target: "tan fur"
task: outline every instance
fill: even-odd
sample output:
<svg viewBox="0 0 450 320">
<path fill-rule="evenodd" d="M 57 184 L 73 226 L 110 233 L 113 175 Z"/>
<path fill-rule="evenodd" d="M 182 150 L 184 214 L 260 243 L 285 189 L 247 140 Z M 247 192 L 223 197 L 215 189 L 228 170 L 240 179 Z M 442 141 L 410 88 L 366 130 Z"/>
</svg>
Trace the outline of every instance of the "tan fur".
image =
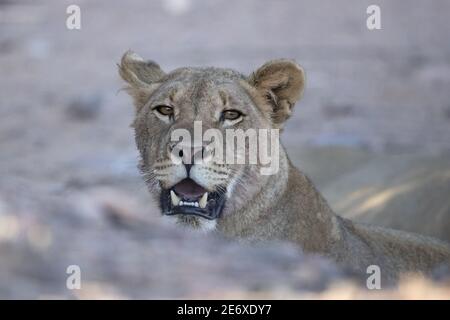
<svg viewBox="0 0 450 320">
<path fill-rule="evenodd" d="M 384 280 L 395 281 L 402 272 L 429 272 L 439 264 L 450 264 L 450 251 L 447 245 L 427 237 L 355 223 L 338 216 L 333 212 L 309 179 L 294 167 L 281 146 L 280 151 L 280 169 L 275 175 L 265 176 L 259 174 L 259 165 L 220 165 L 216 163 L 193 165 L 193 178 L 211 191 L 226 184 L 228 199 L 224 210 L 215 227 L 227 236 L 253 241 L 284 240 L 294 242 L 305 252 L 322 254 L 365 275 L 367 266 L 379 265 Z M 288 60 L 275 60 L 267 63 L 248 77 L 229 69 L 207 68 L 182 68 L 165 75 L 154 62 L 146 62 L 129 51 L 124 56 L 118 68 L 122 77 L 129 85 L 128 91 L 134 99 L 136 107 L 136 117 L 134 123 L 137 145 L 142 157 L 141 169 L 156 200 L 162 188 L 169 188 L 186 177 L 184 169 L 171 163 L 167 153 L 170 133 L 176 128 L 192 129 L 194 121 L 201 120 L 205 128 L 223 129 L 217 120 L 217 114 L 229 106 L 243 111 L 248 115 L 235 126 L 242 129 L 255 128 L 282 128 L 294 105 L 302 94 L 305 82 L 304 71 L 296 63 Z M 169 125 L 153 114 L 151 107 L 162 103 L 175 105 L 175 121 Z M 177 223 L 200 229 L 205 226 L 201 218 L 177 216 Z"/>
</svg>

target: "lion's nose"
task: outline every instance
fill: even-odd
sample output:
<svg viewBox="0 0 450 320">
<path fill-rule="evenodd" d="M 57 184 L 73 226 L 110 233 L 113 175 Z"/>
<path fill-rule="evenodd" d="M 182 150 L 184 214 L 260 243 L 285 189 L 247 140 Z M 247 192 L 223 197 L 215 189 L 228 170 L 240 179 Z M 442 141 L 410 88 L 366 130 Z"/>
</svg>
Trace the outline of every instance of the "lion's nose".
<svg viewBox="0 0 450 320">
<path fill-rule="evenodd" d="M 193 165 L 201 161 L 205 156 L 206 150 L 204 146 L 183 146 L 177 145 L 171 148 L 171 153 L 172 159 L 184 165 L 188 176 Z"/>
<path fill-rule="evenodd" d="M 192 147 L 187 149 L 181 150 L 182 163 L 183 163 L 186 169 L 187 174 L 189 177 L 190 171 L 191 169 L 193 164 L 197 163 L 202 160 L 204 155 L 205 149 L 202 145 L 198 147 Z"/>
</svg>

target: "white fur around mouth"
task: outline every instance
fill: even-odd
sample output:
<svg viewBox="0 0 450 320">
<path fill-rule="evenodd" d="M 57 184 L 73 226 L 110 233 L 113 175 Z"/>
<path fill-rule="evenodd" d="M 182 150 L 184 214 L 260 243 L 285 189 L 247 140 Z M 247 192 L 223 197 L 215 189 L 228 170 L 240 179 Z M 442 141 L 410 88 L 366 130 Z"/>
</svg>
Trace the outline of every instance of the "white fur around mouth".
<svg viewBox="0 0 450 320">
<path fill-rule="evenodd" d="M 188 201 L 184 200 L 184 201 L 179 198 L 173 190 L 170 190 L 171 201 L 173 206 L 189 206 L 202 208 L 206 208 L 208 197 L 208 192 L 205 192 L 198 202 L 196 201 Z"/>
</svg>

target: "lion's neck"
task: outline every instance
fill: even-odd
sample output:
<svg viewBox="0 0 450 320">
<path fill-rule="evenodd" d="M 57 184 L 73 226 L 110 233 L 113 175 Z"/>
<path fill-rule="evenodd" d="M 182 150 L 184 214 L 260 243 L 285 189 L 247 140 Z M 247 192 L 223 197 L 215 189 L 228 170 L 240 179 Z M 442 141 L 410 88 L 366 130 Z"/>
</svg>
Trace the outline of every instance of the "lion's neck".
<svg viewBox="0 0 450 320">
<path fill-rule="evenodd" d="M 331 246 L 340 235 L 340 231 L 336 216 L 325 201 L 306 176 L 296 169 L 290 162 L 285 153 L 284 149 L 280 148 L 281 153 L 280 160 L 280 168 L 277 174 L 270 176 L 265 185 L 255 197 L 248 204 L 242 211 L 223 217 L 218 225 L 218 229 L 228 236 L 254 241 L 273 240 L 284 240 L 293 242 L 301 246 L 305 251 L 324 252 L 331 250 Z"/>
<path fill-rule="evenodd" d="M 227 236 L 253 241 L 278 240 L 292 242 L 302 248 L 304 252 L 318 253 L 332 258 L 337 262 L 365 274 L 367 267 L 374 264 L 385 270 L 383 274 L 384 281 L 395 281 L 401 271 L 419 270 L 423 272 L 427 272 L 437 265 L 450 262 L 450 252 L 445 245 L 437 244 L 433 241 L 408 235 L 397 231 L 389 230 L 357 224 L 337 216 L 330 208 L 323 198 L 306 176 L 291 165 L 283 150 L 283 160 L 278 173 L 268 179 L 266 184 L 241 212 L 235 212 L 220 219 L 217 228 Z M 405 254 L 405 247 L 411 248 L 411 254 Z"/>
</svg>

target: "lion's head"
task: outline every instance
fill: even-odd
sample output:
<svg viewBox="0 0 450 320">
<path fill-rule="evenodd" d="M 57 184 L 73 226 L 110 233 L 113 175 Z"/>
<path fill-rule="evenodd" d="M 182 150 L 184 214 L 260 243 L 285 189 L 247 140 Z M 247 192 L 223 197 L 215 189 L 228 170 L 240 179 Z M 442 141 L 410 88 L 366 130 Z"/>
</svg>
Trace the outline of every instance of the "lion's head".
<svg viewBox="0 0 450 320">
<path fill-rule="evenodd" d="M 119 66 L 119 73 L 128 84 L 126 90 L 132 96 L 136 109 L 136 115 L 133 124 L 137 146 L 141 156 L 140 169 L 151 192 L 159 202 L 163 215 L 171 216 L 180 224 L 201 229 L 213 229 L 217 220 L 226 215 L 232 214 L 251 203 L 251 199 L 262 189 L 269 176 L 261 174 L 261 162 L 233 164 L 217 161 L 207 141 L 200 141 L 194 138 L 192 143 L 172 139 L 175 132 L 188 133 L 195 137 L 195 126 L 200 127 L 203 133 L 211 129 L 226 136 L 226 129 L 281 129 L 285 121 L 290 115 L 295 102 L 300 98 L 304 87 L 304 73 L 300 66 L 290 60 L 277 60 L 269 62 L 247 77 L 231 69 L 211 68 L 180 68 L 168 73 L 163 72 L 155 62 L 144 60 L 132 52 L 126 52 Z M 242 152 L 237 152 L 236 158 L 248 156 L 248 147 Z M 252 143 L 246 139 L 246 147 Z"/>
</svg>

